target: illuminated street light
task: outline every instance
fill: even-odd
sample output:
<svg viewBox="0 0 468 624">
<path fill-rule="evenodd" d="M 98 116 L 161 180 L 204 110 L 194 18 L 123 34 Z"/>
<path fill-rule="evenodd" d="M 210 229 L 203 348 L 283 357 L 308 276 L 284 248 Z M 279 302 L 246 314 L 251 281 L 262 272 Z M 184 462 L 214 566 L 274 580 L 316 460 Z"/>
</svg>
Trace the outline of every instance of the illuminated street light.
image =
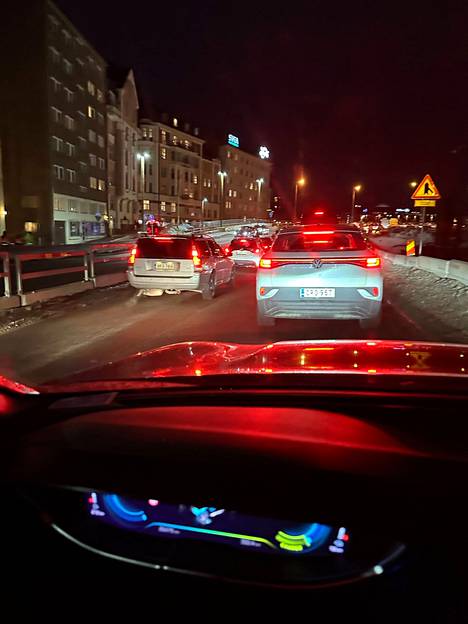
<svg viewBox="0 0 468 624">
<path fill-rule="evenodd" d="M 256 179 L 256 180 L 258 191 L 258 197 L 257 199 L 258 207 L 260 207 L 261 189 L 262 185 L 264 182 L 264 177 Z"/>
<path fill-rule="evenodd" d="M 227 172 L 223 171 L 218 171 L 218 176 L 220 176 L 220 180 L 221 184 L 220 189 L 221 189 L 220 198 L 220 225 L 222 226 L 225 199 L 224 201 L 224 181 L 227 176 Z"/>
<path fill-rule="evenodd" d="M 416 187 L 418 183 L 416 181 L 412 181 L 411 183 L 410 181 L 410 187 L 414 188 Z"/>
<path fill-rule="evenodd" d="M 140 166 L 141 188 L 141 192 L 144 193 L 145 191 L 145 161 L 150 159 L 150 157 L 151 157 L 149 152 L 145 151 L 146 152 L 140 152 L 136 154 L 137 159 L 140 160 Z"/>
<path fill-rule="evenodd" d="M 356 193 L 360 192 L 362 187 L 362 185 L 358 184 L 353 187 L 352 198 L 351 220 L 351 223 L 354 223 L 354 217 L 355 205 Z"/>
<path fill-rule="evenodd" d="M 204 207 L 207 202 L 208 202 L 208 198 L 204 197 L 201 202 L 201 225 L 203 228 L 204 218 Z"/>
<path fill-rule="evenodd" d="M 305 186 L 306 182 L 305 178 L 302 175 L 302 177 L 297 180 L 296 179 L 295 186 L 294 207 L 294 222 L 298 221 L 297 220 L 297 210 L 298 190 L 300 186 L 301 188 Z"/>
</svg>

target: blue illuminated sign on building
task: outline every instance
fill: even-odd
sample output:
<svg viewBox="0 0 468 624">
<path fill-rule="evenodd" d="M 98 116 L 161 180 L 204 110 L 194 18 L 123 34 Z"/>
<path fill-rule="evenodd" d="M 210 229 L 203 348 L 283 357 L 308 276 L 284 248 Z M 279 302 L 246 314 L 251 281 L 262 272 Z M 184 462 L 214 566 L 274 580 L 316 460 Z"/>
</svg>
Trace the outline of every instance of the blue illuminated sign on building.
<svg viewBox="0 0 468 624">
<path fill-rule="evenodd" d="M 239 139 L 237 136 L 230 134 L 228 134 L 228 144 L 235 147 L 239 148 Z"/>
</svg>

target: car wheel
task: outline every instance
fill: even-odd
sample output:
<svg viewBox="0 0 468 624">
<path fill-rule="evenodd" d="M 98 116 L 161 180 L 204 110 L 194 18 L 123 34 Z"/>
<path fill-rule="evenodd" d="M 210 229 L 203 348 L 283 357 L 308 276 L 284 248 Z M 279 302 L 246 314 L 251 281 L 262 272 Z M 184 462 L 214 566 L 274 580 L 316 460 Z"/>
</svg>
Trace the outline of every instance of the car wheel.
<svg viewBox="0 0 468 624">
<path fill-rule="evenodd" d="M 261 310 L 257 308 L 257 325 L 260 327 L 271 327 L 275 326 L 276 319 L 273 317 L 266 316 Z"/>
<path fill-rule="evenodd" d="M 205 286 L 202 291 L 202 296 L 204 300 L 212 300 L 216 295 L 216 287 L 215 276 L 214 272 L 212 272 L 209 277 L 207 284 Z"/>
<path fill-rule="evenodd" d="M 382 316 L 380 312 L 378 315 L 370 318 L 365 319 L 361 319 L 359 320 L 360 328 L 363 329 L 371 329 L 378 328 L 381 322 L 382 318 Z"/>
</svg>

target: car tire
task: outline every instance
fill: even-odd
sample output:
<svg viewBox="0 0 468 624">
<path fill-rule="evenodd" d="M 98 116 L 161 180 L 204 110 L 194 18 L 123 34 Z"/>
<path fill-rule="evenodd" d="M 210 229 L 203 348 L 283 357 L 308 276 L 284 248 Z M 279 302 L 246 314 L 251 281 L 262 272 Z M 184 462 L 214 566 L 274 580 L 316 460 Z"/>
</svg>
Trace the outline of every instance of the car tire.
<svg viewBox="0 0 468 624">
<path fill-rule="evenodd" d="M 209 276 L 208 280 L 206 284 L 202 290 L 202 298 L 205 300 L 211 300 L 215 298 L 216 294 L 216 286 L 215 275 L 214 270 Z"/>
<path fill-rule="evenodd" d="M 359 320 L 360 328 L 363 329 L 374 329 L 379 327 L 382 319 L 382 315 L 380 311 L 379 314 L 373 317 L 368 318 Z"/>
<path fill-rule="evenodd" d="M 257 325 L 260 327 L 271 327 L 275 326 L 276 320 L 274 317 L 270 317 L 265 315 L 261 310 L 257 308 Z"/>
</svg>

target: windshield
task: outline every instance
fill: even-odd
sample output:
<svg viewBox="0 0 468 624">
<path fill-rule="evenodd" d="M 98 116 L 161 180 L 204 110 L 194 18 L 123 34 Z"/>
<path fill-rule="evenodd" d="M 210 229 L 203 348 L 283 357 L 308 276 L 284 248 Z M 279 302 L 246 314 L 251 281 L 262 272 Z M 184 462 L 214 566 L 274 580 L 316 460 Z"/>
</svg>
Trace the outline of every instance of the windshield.
<svg viewBox="0 0 468 624">
<path fill-rule="evenodd" d="M 302 374 L 297 383 L 317 384 L 319 376 L 426 375 L 468 376 L 468 138 L 466 118 L 466 31 L 468 4 L 424 10 L 381 3 L 345 3 L 338 8 L 325 3 L 306 3 L 276 11 L 264 2 L 247 10 L 235 3 L 156 3 L 146 0 L 122 14 L 110 2 L 42 1 L 24 4 L 8 2 L 2 13 L 0 128 L 0 376 L 31 387 L 80 379 L 167 378 L 177 376 Z"/>
<path fill-rule="evenodd" d="M 342 251 L 365 250 L 366 246 L 364 240 L 361 235 L 357 233 L 335 232 L 331 230 L 306 231 L 302 232 L 287 234 L 279 234 L 271 250 L 280 252 L 287 251 Z"/>
</svg>

